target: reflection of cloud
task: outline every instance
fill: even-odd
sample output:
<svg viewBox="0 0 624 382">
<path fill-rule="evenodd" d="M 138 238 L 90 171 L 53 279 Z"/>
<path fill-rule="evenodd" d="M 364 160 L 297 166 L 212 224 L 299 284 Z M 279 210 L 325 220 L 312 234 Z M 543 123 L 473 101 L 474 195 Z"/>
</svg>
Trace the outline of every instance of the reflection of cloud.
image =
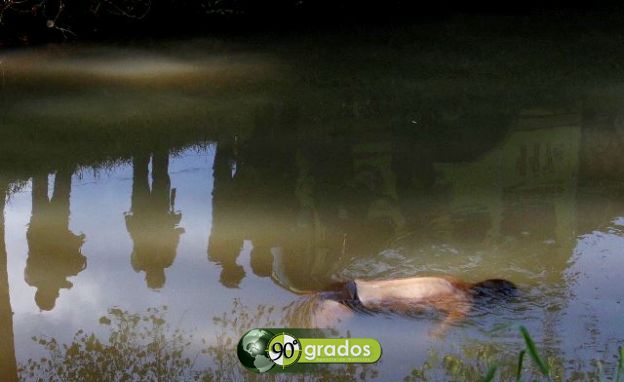
<svg viewBox="0 0 624 382">
<path fill-rule="evenodd" d="M 605 348 L 600 350 L 607 354 L 615 352 L 619 341 L 624 335 L 621 323 L 621 318 L 624 314 L 624 299 L 621 292 L 621 276 L 624 269 L 624 258 L 621 250 L 624 246 L 624 236 L 618 227 L 621 223 L 621 219 L 617 219 L 612 223 L 617 227 L 605 227 L 603 232 L 598 230 L 583 235 L 578 238 L 570 267 L 566 271 L 566 277 L 569 281 L 570 295 L 570 300 L 561 319 L 560 326 L 564 327 L 566 333 L 575 333 L 574 336 L 562 336 L 562 349 L 570 349 L 569 354 L 575 357 L 591 358 L 595 356 L 598 347 L 604 344 Z"/>
<path fill-rule="evenodd" d="M 63 72 L 69 72 L 99 76 L 108 78 L 132 80 L 133 79 L 146 79 L 150 78 L 159 79 L 183 76 L 197 73 L 201 71 L 200 67 L 186 62 L 159 57 L 140 57 L 138 56 L 112 60 L 74 60 L 62 63 L 53 66 L 48 70 Z"/>
<path fill-rule="evenodd" d="M 618 217 L 613 220 L 613 224 L 619 226 L 624 226 L 624 217 Z"/>
<path fill-rule="evenodd" d="M 66 340 L 79 328 L 99 332 L 98 320 L 110 306 L 119 306 L 126 309 L 141 310 L 148 306 L 169 305 L 183 326 L 207 332 L 214 326 L 210 319 L 215 311 L 227 310 L 234 293 L 214 293 L 222 288 L 218 282 L 218 273 L 206 259 L 205 254 L 210 228 L 213 150 L 208 146 L 205 150 L 189 149 L 171 158 L 172 182 L 178 189 L 176 208 L 185 212 L 184 223 L 189 228 L 179 244 L 180 257 L 168 271 L 167 286 L 157 293 L 146 288 L 143 278 L 135 273 L 130 266 L 128 257 L 131 250 L 131 242 L 125 229 L 123 215 L 130 202 L 129 164 L 125 163 L 96 175 L 89 171 L 84 171 L 81 179 L 74 177 L 74 187 L 71 197 L 71 214 L 70 229 L 76 232 L 84 232 L 87 238 L 82 251 L 88 259 L 88 267 L 76 277 L 67 278 L 75 285 L 70 290 L 62 289 L 55 308 L 48 312 L 40 312 L 34 302 L 35 289 L 24 283 L 24 271 L 28 250 L 26 243 L 26 232 L 31 213 L 31 194 L 28 186 L 13 195 L 5 208 L 6 236 L 10 289 L 14 320 L 17 356 L 20 361 L 40 353 L 30 339 L 32 335 L 49 335 Z M 196 171 L 184 171 L 191 168 Z"/>
<path fill-rule="evenodd" d="M 12 195 L 5 208 L 5 228 L 6 246 L 8 258 L 8 264 L 9 282 L 12 308 L 14 312 L 36 311 L 33 307 L 35 288 L 31 288 L 24 282 L 23 271 L 25 269 L 28 250 L 26 240 L 26 230 L 30 217 L 31 212 L 30 199 L 30 184 L 27 187 Z"/>
<path fill-rule="evenodd" d="M 80 288 L 75 288 L 72 294 L 72 300 L 73 304 L 80 305 L 82 310 L 87 310 L 97 312 L 103 304 L 102 303 L 104 300 L 103 296 L 104 292 L 101 287 L 92 279 L 85 278 L 80 280 Z"/>
<path fill-rule="evenodd" d="M 178 51 L 175 58 L 139 50 L 108 48 L 89 49 L 75 48 L 71 56 L 60 54 L 51 49 L 40 48 L 5 56 L 2 64 L 7 77 L 12 78 L 17 75 L 52 76 L 56 79 L 69 78 L 80 78 L 86 81 L 116 81 L 144 83 L 148 80 L 150 86 L 176 81 L 179 86 L 179 81 L 195 86 L 204 83 L 195 81 L 199 78 L 215 83 L 221 83 L 244 77 L 258 79 L 258 75 L 266 76 L 274 71 L 274 64 L 265 57 L 254 55 L 228 55 L 198 46 L 193 48 L 189 59 L 181 59 Z"/>
</svg>

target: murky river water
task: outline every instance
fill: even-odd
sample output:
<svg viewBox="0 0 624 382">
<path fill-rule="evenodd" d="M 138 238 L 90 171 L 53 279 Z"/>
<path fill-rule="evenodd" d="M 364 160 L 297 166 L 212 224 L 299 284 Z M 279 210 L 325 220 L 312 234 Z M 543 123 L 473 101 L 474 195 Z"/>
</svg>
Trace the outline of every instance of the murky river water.
<svg viewBox="0 0 624 382">
<path fill-rule="evenodd" d="M 306 293 L 322 290 L 337 280 L 449 274 L 470 281 L 503 277 L 516 283 L 523 293 L 516 303 L 476 312 L 442 337 L 430 336 L 441 316 L 358 315 L 337 325 L 338 334 L 378 338 L 384 348 L 381 363 L 365 368 L 331 369 L 322 378 L 390 380 L 474 380 L 496 361 L 510 378 L 518 351 L 524 347 L 517 325 L 526 325 L 551 364 L 556 378 L 594 378 L 598 359 L 610 374 L 623 337 L 624 298 L 620 278 L 624 271 L 624 88 L 600 67 L 587 74 L 574 51 L 552 51 L 549 42 L 533 42 L 529 51 L 499 57 L 472 40 L 460 49 L 457 41 L 442 49 L 428 41 L 401 42 L 394 45 L 360 44 L 320 48 L 318 43 L 272 46 L 198 41 L 123 47 L 55 46 L 3 54 L 0 99 L 0 184 L 6 195 L 0 252 L 0 337 L 3 381 L 15 378 L 17 364 L 23 379 L 30 380 L 28 359 L 45 369 L 52 337 L 60 344 L 81 343 L 75 332 L 94 333 L 105 344 L 132 314 L 149 314 L 147 308 L 167 306 L 157 314 L 171 327 L 160 332 L 173 345 L 179 328 L 186 342 L 183 355 L 194 359 L 191 370 L 211 369 L 208 378 L 241 381 L 251 376 L 238 365 L 233 347 L 242 330 L 279 324 L 298 328 L 310 324 Z M 88 365 L 96 349 L 86 345 L 69 354 L 50 358 L 60 365 Z M 140 360 L 129 345 L 123 357 Z M 111 371 L 97 370 L 89 378 L 103 378 Z"/>
</svg>

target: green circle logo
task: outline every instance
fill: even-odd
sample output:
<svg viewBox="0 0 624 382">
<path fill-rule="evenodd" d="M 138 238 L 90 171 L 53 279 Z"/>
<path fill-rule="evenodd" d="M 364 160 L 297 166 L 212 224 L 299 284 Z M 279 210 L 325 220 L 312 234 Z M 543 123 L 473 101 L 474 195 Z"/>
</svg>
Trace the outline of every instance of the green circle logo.
<svg viewBox="0 0 624 382">
<path fill-rule="evenodd" d="M 285 368 L 294 364 L 298 361 L 301 354 L 301 345 L 299 340 L 295 337 L 286 333 L 281 333 L 272 338 L 268 345 L 267 352 L 272 361 L 283 368 Z"/>
<path fill-rule="evenodd" d="M 269 371 L 276 364 L 269 356 L 267 352 L 269 344 L 275 336 L 275 334 L 265 329 L 253 329 L 243 335 L 238 344 L 237 349 L 237 354 L 240 361 L 243 366 L 252 372 L 261 373 Z"/>
</svg>

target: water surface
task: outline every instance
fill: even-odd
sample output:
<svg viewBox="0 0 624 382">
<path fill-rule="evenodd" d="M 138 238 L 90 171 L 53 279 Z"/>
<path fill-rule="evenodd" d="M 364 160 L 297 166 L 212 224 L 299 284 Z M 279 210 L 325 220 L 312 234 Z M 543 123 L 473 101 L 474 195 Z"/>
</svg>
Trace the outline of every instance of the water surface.
<svg viewBox="0 0 624 382">
<path fill-rule="evenodd" d="M 193 335 L 185 349 L 199 371 L 212 366 L 214 379 L 242 380 L 250 376 L 236 363 L 233 343 L 244 329 L 279 324 L 296 327 L 310 325 L 307 293 L 323 290 L 337 280 L 449 274 L 472 282 L 492 277 L 510 279 L 523 290 L 519 302 L 477 311 L 442 337 L 431 336 L 442 316 L 359 315 L 336 326 L 337 334 L 379 338 L 384 350 L 381 362 L 364 370 L 366 380 L 417 380 L 421 374 L 430 380 L 474 379 L 495 361 L 512 364 L 523 345 L 516 328 L 526 325 L 553 366 L 557 379 L 591 378 L 598 358 L 609 372 L 624 335 L 620 320 L 624 313 L 619 277 L 624 269 L 624 113 L 624 89 L 603 66 L 584 63 L 573 44 L 560 47 L 567 59 L 556 61 L 557 54 L 543 52 L 557 43 L 541 41 L 513 54 L 488 54 L 513 41 L 484 42 L 477 40 L 451 42 L 444 48 L 426 41 L 372 42 L 328 47 L 313 41 L 295 45 L 193 41 L 134 46 L 54 46 L 4 54 L 0 112 L 0 181 L 5 198 L 0 273 L 2 375 L 14 380 L 16 367 L 46 355 L 45 348 L 31 337 L 55 338 L 60 343 L 71 343 L 79 329 L 108 339 L 111 308 L 139 314 L 152 307 L 168 306 L 164 317 L 171 327 Z M 328 375 L 355 379 L 362 370 L 337 368 Z"/>
</svg>

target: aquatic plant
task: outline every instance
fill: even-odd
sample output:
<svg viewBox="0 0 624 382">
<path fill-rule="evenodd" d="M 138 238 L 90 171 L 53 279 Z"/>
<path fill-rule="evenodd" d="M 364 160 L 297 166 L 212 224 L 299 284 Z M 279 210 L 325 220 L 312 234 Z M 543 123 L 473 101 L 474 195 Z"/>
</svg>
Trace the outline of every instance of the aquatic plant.
<svg viewBox="0 0 624 382">
<path fill-rule="evenodd" d="M 191 343 L 193 337 L 178 329 L 172 329 L 165 321 L 167 306 L 157 308 L 148 308 L 146 313 L 142 314 L 133 313 L 117 308 L 108 309 L 108 314 L 100 318 L 100 324 L 110 327 L 110 334 L 107 340 L 101 340 L 93 334 L 80 330 L 76 332 L 70 344 L 61 344 L 54 338 L 40 336 L 31 338 L 47 351 L 47 356 L 37 359 L 30 359 L 18 368 L 18 376 L 21 381 L 31 380 L 52 382 L 79 381 L 125 381 L 146 380 L 169 381 L 201 381 L 201 373 L 193 368 L 196 356 L 188 356 L 186 349 Z"/>
<path fill-rule="evenodd" d="M 165 381 L 170 382 L 180 381 L 225 382 L 250 381 L 297 381 L 301 382 L 330 380 L 340 382 L 364 381 L 378 376 L 374 365 L 345 365 L 323 366 L 311 373 L 292 374 L 288 373 L 255 374 L 245 370 L 238 360 L 235 348 L 240 336 L 251 327 L 268 327 L 283 326 L 285 314 L 276 314 L 276 307 L 264 305 L 249 307 L 235 299 L 231 310 L 212 320 L 220 331 L 215 342 L 209 345 L 204 339 L 200 341 L 203 349 L 195 352 L 190 350 L 195 342 L 193 336 L 181 329 L 173 327 L 167 323 L 167 307 L 150 308 L 144 313 L 133 313 L 116 307 L 109 309 L 107 314 L 98 321 L 109 329 L 108 340 L 102 340 L 94 334 L 80 330 L 75 334 L 71 343 L 63 344 L 53 337 L 32 337 L 33 341 L 42 346 L 47 355 L 38 359 L 31 359 L 19 365 L 18 381 L 79 382 Z M 208 357 L 212 362 L 210 367 L 200 367 L 198 362 L 201 355 Z"/>
<path fill-rule="evenodd" d="M 379 374 L 375 365 L 359 365 L 355 364 L 335 365 L 324 365 L 310 373 L 279 373 L 255 374 L 245 371 L 238 360 L 236 353 L 232 350 L 240 338 L 249 328 L 258 327 L 293 327 L 294 322 L 300 323 L 299 318 L 293 311 L 298 311 L 303 308 L 301 304 L 294 303 L 284 307 L 282 311 L 276 312 L 275 307 L 261 304 L 255 307 L 246 306 L 237 299 L 235 299 L 231 310 L 217 317 L 213 318 L 213 322 L 221 329 L 215 343 L 203 351 L 213 360 L 214 366 L 204 371 L 203 382 L 221 381 L 225 382 L 252 381 L 296 381 L 301 382 L 320 381 L 352 382 L 373 379 Z"/>
<path fill-rule="evenodd" d="M 493 380 L 496 373 L 497 367 L 492 365 L 484 377 L 482 381 L 485 382 L 489 382 Z"/>
<path fill-rule="evenodd" d="M 547 380 L 551 380 L 550 376 L 550 372 L 546 362 L 542 358 L 537 350 L 537 348 L 527 329 L 523 326 L 520 326 L 520 331 L 525 342 L 526 346 L 526 350 L 539 369 Z M 521 373 L 521 370 L 518 370 L 518 373 Z M 521 362 L 519 362 L 519 363 L 521 367 Z"/>
<path fill-rule="evenodd" d="M 607 378 L 603 362 L 599 360 L 595 361 L 593 370 L 578 370 L 571 375 L 564 376 L 563 360 L 555 356 L 547 357 L 540 353 L 536 344 L 526 327 L 520 325 L 519 332 L 524 344 L 524 348 L 518 352 L 515 364 L 508 350 L 501 346 L 490 344 L 480 344 L 465 350 L 461 357 L 449 354 L 440 354 L 431 350 L 429 358 L 422 367 L 413 370 L 409 375 L 404 378 L 404 382 L 421 381 L 453 380 L 486 382 L 495 381 L 513 381 L 517 382 L 530 381 L 603 381 L 612 380 L 616 382 L 622 382 L 624 378 L 624 348 L 618 348 L 618 360 L 613 378 Z M 527 355 L 533 365 L 528 365 L 524 362 Z"/>
<path fill-rule="evenodd" d="M 521 380 L 521 377 L 523 365 L 524 356 L 526 355 L 526 350 L 523 350 L 519 353 L 518 360 L 516 375 L 516 378 L 515 378 L 517 382 Z"/>
<path fill-rule="evenodd" d="M 624 347 L 620 347 L 619 350 L 619 357 L 616 374 L 615 380 L 616 382 L 620 382 L 621 378 L 624 373 Z"/>
<path fill-rule="evenodd" d="M 94 334 L 79 330 L 70 344 L 62 344 L 57 339 L 39 336 L 31 338 L 46 350 L 47 355 L 38 359 L 31 359 L 19 365 L 18 376 L 20 381 L 96 381 L 111 382 L 139 380 L 223 382 L 252 381 L 309 381 L 326 380 L 350 382 L 374 379 L 379 375 L 375 365 L 327 365 L 311 373 L 296 374 L 284 373 L 254 374 L 243 369 L 238 360 L 234 349 L 240 336 L 251 327 L 268 327 L 287 326 L 292 316 L 288 311 L 299 306 L 290 306 L 281 311 L 272 306 L 264 305 L 249 307 L 234 299 L 232 310 L 212 319 L 219 332 L 211 345 L 202 339 L 203 349 L 195 352 L 189 350 L 196 341 L 182 329 L 171 327 L 167 322 L 167 307 L 150 308 L 144 313 L 133 313 L 117 308 L 111 308 L 106 315 L 100 318 L 100 323 L 109 329 L 108 339 L 102 340 Z M 434 380 L 495 381 L 563 380 L 561 360 L 544 357 L 527 329 L 522 325 L 519 330 L 525 346 L 519 353 L 515 362 L 502 347 L 492 344 L 480 344 L 459 357 L 448 354 L 441 355 L 432 351 L 427 362 L 404 378 L 404 382 Z M 607 380 L 603 364 L 597 360 L 594 371 L 579 374 L 570 380 Z M 624 348 L 620 348 L 613 381 L 620 382 L 624 379 Z M 206 356 L 211 362 L 209 367 L 198 367 L 199 356 Z M 525 364 L 524 360 L 528 356 L 534 367 Z"/>
<path fill-rule="evenodd" d="M 535 343 L 526 327 L 520 326 L 519 330 L 526 346 L 519 354 L 515 381 L 519 382 L 523 380 L 522 376 L 523 372 L 523 362 L 524 358 L 527 353 L 542 374 L 542 378 L 548 381 L 552 381 L 551 371 L 548 365 L 548 363 L 539 352 Z M 619 356 L 614 381 L 618 382 L 621 380 L 622 372 L 624 368 L 624 348 L 619 348 Z M 598 359 L 596 362 L 596 371 L 595 373 L 598 381 L 602 382 L 607 381 L 602 362 Z M 497 370 L 497 366 L 493 365 L 488 371 L 482 379 L 484 382 L 493 380 Z"/>
</svg>

